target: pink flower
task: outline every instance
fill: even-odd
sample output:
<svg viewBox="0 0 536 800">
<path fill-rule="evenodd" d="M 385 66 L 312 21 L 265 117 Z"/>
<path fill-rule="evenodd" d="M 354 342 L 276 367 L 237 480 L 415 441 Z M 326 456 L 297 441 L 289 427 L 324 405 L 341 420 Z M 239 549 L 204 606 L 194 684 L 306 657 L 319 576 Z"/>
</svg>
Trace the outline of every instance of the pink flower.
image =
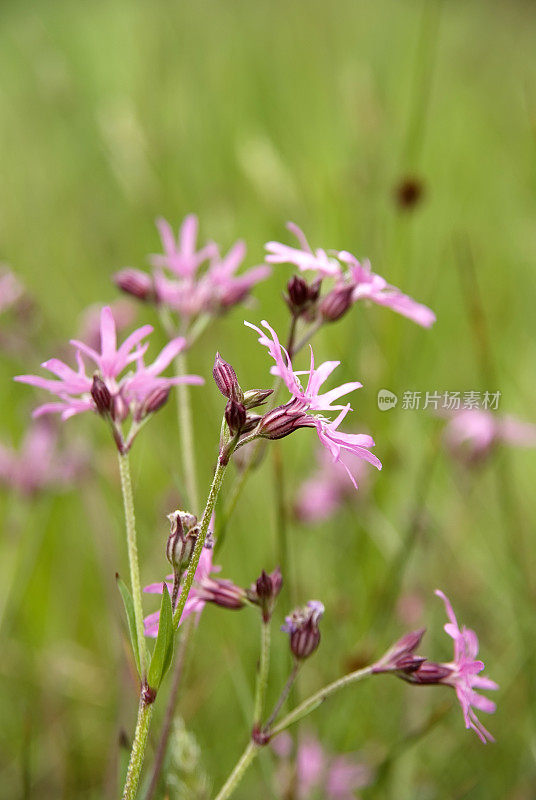
<svg viewBox="0 0 536 800">
<path fill-rule="evenodd" d="M 295 248 L 276 242 L 269 242 L 266 246 L 268 253 L 266 261 L 272 263 L 291 263 L 303 271 L 309 270 L 315 272 L 318 278 L 335 278 L 335 286 L 321 298 L 319 305 L 320 315 L 324 320 L 335 321 L 344 315 L 351 305 L 359 300 L 366 299 L 380 305 L 386 306 L 424 327 L 430 327 L 436 320 L 435 314 L 428 308 L 404 294 L 397 288 L 388 284 L 382 277 L 372 272 L 370 262 L 366 261 L 361 264 L 352 254 L 346 251 L 334 251 L 329 256 L 324 249 L 312 250 L 301 230 L 291 222 L 286 225 L 299 240 L 300 248 Z"/>
<path fill-rule="evenodd" d="M 96 350 L 99 348 L 101 339 L 101 322 L 102 306 L 98 304 L 92 304 L 83 311 L 80 317 L 80 339 L 92 348 Z M 133 325 L 136 319 L 137 312 L 137 308 L 135 304 L 126 298 L 120 298 L 109 305 L 115 324 L 116 330 L 120 332 Z"/>
<path fill-rule="evenodd" d="M 58 430 L 50 421 L 39 420 L 29 428 L 18 451 L 0 444 L 0 483 L 10 487 L 25 495 L 32 495 L 39 491 L 52 487 L 62 487 L 72 483 L 85 467 L 85 463 L 81 454 L 73 450 L 58 450 Z"/>
<path fill-rule="evenodd" d="M 349 404 L 345 405 L 332 405 L 335 400 L 362 386 L 359 382 L 346 383 L 320 395 L 320 388 L 340 362 L 325 362 L 315 369 L 313 352 L 311 347 L 310 370 L 301 372 L 294 371 L 289 355 L 280 343 L 276 333 L 265 320 L 262 325 L 270 333 L 270 337 L 256 326 L 246 322 L 245 324 L 260 334 L 259 343 L 266 346 L 275 363 L 272 373 L 282 378 L 292 396 L 288 403 L 273 410 L 264 415 L 259 424 L 259 435 L 269 438 L 282 438 L 300 427 L 315 427 L 321 443 L 329 452 L 333 461 L 342 464 L 353 484 L 357 488 L 355 478 L 341 456 L 344 451 L 350 452 L 381 470 L 381 462 L 369 449 L 375 445 L 372 437 L 362 434 L 349 434 L 338 431 L 339 426 L 351 408 Z M 319 415 L 307 414 L 308 411 L 336 411 L 341 411 L 335 420 L 331 421 Z M 301 374 L 307 376 L 307 384 L 304 390 L 300 379 Z"/>
<path fill-rule="evenodd" d="M 270 263 L 287 263 L 295 265 L 302 271 L 313 270 L 320 276 L 331 277 L 340 276 L 341 268 L 336 259 L 329 257 L 323 249 L 313 251 L 301 229 L 293 223 L 289 222 L 286 227 L 297 237 L 300 248 L 291 247 L 278 242 L 273 241 L 266 243 L 266 249 L 269 253 L 266 257 L 266 261 Z"/>
<path fill-rule="evenodd" d="M 489 455 L 496 444 L 501 443 L 527 447 L 536 447 L 536 425 L 518 420 L 512 416 L 497 416 L 487 409 L 468 408 L 460 410 L 454 414 L 448 423 L 445 430 L 445 441 L 452 454 L 464 461 L 472 464 L 482 460 Z"/>
<path fill-rule="evenodd" d="M 363 461 L 350 452 L 341 451 L 340 462 L 333 464 L 329 451 L 322 447 L 318 455 L 318 466 L 315 472 L 300 485 L 294 507 L 295 513 L 299 520 L 305 523 L 313 523 L 323 521 L 331 517 L 348 497 L 354 496 L 352 488 L 348 482 L 346 468 L 357 476 L 357 481 L 361 489 L 368 476 L 368 472 L 365 467 Z"/>
<path fill-rule="evenodd" d="M 493 737 L 479 721 L 473 708 L 489 713 L 494 713 L 496 709 L 496 704 L 487 698 L 477 694 L 476 689 L 495 690 L 499 688 L 495 682 L 485 677 L 477 677 L 484 668 L 484 663 L 476 658 L 478 651 L 478 640 L 474 631 L 464 626 L 460 629 L 450 601 L 442 591 L 436 589 L 435 594 L 443 600 L 449 621 L 444 627 L 445 631 L 454 641 L 454 658 L 452 662 L 439 665 L 448 668 L 450 672 L 439 682 L 452 686 L 455 690 L 463 712 L 466 728 L 472 728 L 477 734 L 482 742 L 494 741 Z"/>
<path fill-rule="evenodd" d="M 211 241 L 197 252 L 198 219 L 196 215 L 192 214 L 186 216 L 179 230 L 177 241 L 169 223 L 164 218 L 158 218 L 156 222 L 160 235 L 165 255 L 151 255 L 151 262 L 154 267 L 167 269 L 180 278 L 192 278 L 202 263 L 217 254 L 217 247 Z"/>
<path fill-rule="evenodd" d="M 161 235 L 164 251 L 164 255 L 152 255 L 151 260 L 154 271 L 152 277 L 140 271 L 128 268 L 119 271 L 114 278 L 117 285 L 124 291 L 142 300 L 151 300 L 168 308 L 188 321 L 202 314 L 217 314 L 242 301 L 256 284 L 267 277 L 272 270 L 266 265 L 260 265 L 240 274 L 236 274 L 246 256 L 246 247 L 242 241 L 236 242 L 225 256 L 221 256 L 217 246 L 212 242 L 199 250 L 196 249 L 198 222 L 196 215 L 188 215 L 182 224 L 177 241 L 169 224 L 163 218 L 156 221 Z M 199 270 L 205 261 L 208 265 L 203 273 Z"/>
<path fill-rule="evenodd" d="M 210 580 L 210 576 L 211 572 L 218 571 L 220 567 L 216 567 L 212 565 L 213 552 L 212 548 L 204 547 L 202 551 L 195 575 L 195 581 L 189 592 L 181 618 L 181 623 L 190 615 L 194 613 L 199 615 L 205 606 L 206 600 L 202 595 L 201 587 L 204 580 Z M 147 616 L 144 621 L 146 636 L 156 638 L 158 633 L 160 610 Z M 158 582 L 145 587 L 143 592 L 157 594 L 162 594 L 163 591 L 162 582 Z M 166 580 L 168 590 L 171 595 L 173 587 L 173 575 L 167 575 Z"/>
<path fill-rule="evenodd" d="M 189 376 L 170 378 L 160 377 L 160 373 L 167 368 L 173 359 L 185 347 L 185 340 L 179 337 L 170 341 L 151 365 L 145 365 L 143 358 L 148 346 L 143 340 L 153 331 L 152 325 L 145 325 L 135 331 L 118 347 L 116 336 L 116 326 L 110 307 L 104 307 L 101 312 L 100 327 L 100 352 L 84 343 L 77 340 L 70 341 L 76 351 L 77 370 L 74 370 L 62 361 L 52 358 L 41 365 L 56 376 L 56 380 L 33 375 L 16 376 L 15 380 L 47 390 L 58 397 L 58 401 L 39 406 L 34 412 L 34 417 L 53 412 L 60 412 L 63 420 L 87 410 L 107 411 L 114 423 L 121 423 L 130 413 L 137 422 L 155 408 L 156 401 L 172 386 L 179 383 L 201 384 L 204 380 L 197 376 Z M 93 362 L 95 371 L 91 378 L 86 372 L 85 358 Z M 129 366 L 135 363 L 136 369 L 121 375 Z M 99 395 L 95 394 L 97 380 Z"/>
<path fill-rule="evenodd" d="M 341 250 L 338 254 L 339 259 L 348 265 L 348 272 L 342 282 L 353 287 L 352 302 L 356 302 L 363 299 L 369 300 L 379 305 L 388 307 L 424 327 L 430 327 L 437 320 L 434 312 L 426 306 L 419 303 L 403 293 L 397 288 L 390 285 L 380 276 L 372 272 L 369 260 L 360 263 L 351 253 Z"/>
<path fill-rule="evenodd" d="M 304 736 L 298 746 L 296 762 L 297 778 L 300 799 L 309 797 L 311 793 L 320 783 L 325 772 L 327 759 L 321 744 L 317 739 L 311 736 Z"/>
</svg>

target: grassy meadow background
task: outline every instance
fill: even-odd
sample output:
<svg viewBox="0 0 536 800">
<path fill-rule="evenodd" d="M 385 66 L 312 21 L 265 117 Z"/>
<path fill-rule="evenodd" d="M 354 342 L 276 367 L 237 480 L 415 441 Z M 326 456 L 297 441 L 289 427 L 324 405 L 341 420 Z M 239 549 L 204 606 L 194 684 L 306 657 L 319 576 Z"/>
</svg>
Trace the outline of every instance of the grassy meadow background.
<svg viewBox="0 0 536 800">
<path fill-rule="evenodd" d="M 446 457 L 440 442 L 442 422 L 423 410 L 377 410 L 377 390 L 501 391 L 501 410 L 535 422 L 536 132 L 536 9 L 531 2 L 387 0 L 187 2 L 107 0 L 90 3 L 5 1 L 0 15 L 0 256 L 23 280 L 37 307 L 31 326 L 21 327 L 21 350 L 1 353 L 1 441 L 19 443 L 41 393 L 10 381 L 14 374 L 34 371 L 78 331 L 84 308 L 118 298 L 110 276 L 119 266 L 142 266 L 159 245 L 153 219 L 162 214 L 176 226 L 192 210 L 201 218 L 201 234 L 228 247 L 240 236 L 248 243 L 248 266 L 261 262 L 266 240 L 288 240 L 284 225 L 289 218 L 303 227 L 314 246 L 342 248 L 370 258 L 376 271 L 437 311 L 438 323 L 428 332 L 384 308 L 359 306 L 316 339 L 317 358 L 341 358 L 340 380 L 361 379 L 352 424 L 373 434 L 385 469 L 371 476 L 371 486 L 328 522 L 311 527 L 290 521 L 289 585 L 299 601 L 318 596 L 326 605 L 321 648 L 302 670 L 300 695 L 379 654 L 409 626 L 389 601 L 394 589 L 421 600 L 422 612 L 414 624 L 429 628 L 420 651 L 434 659 L 451 658 L 442 605 L 432 594 L 440 586 L 451 598 L 460 620 L 477 631 L 488 675 L 499 682 L 498 713 L 485 720 L 498 742 L 485 747 L 468 731 L 449 689 L 412 687 L 388 678 L 375 679 L 330 700 L 305 724 L 334 752 L 362 751 L 379 776 L 362 797 L 419 800 L 454 798 L 528 800 L 536 795 L 535 459 L 532 450 L 501 452 L 479 471 L 467 473 Z M 89 415 L 66 422 L 63 435 L 86 449 L 92 466 L 83 485 L 27 500 L 0 488 L 0 798 L 116 798 L 120 731 L 132 736 L 137 702 L 114 572 L 128 575 L 116 457 L 104 426 Z M 207 607 L 203 613 L 179 709 L 202 749 L 203 765 L 217 789 L 236 761 L 248 734 L 258 636 L 256 616 Z M 243 386 L 268 386 L 268 359 L 241 322 L 265 318 L 283 332 L 288 316 L 280 295 L 292 271 L 281 265 L 254 293 L 258 303 L 220 318 L 190 353 L 190 370 L 207 378 L 206 389 L 193 388 L 199 483 L 207 488 L 215 460 L 223 400 L 210 378 L 216 348 L 235 366 Z M 158 581 L 166 570 L 163 551 L 169 527 L 165 515 L 180 499 L 180 453 L 174 403 L 170 403 L 140 435 L 132 454 L 143 582 Z M 245 585 L 279 561 L 272 451 L 247 486 L 218 559 L 225 576 Z M 304 430 L 274 446 L 284 463 L 289 508 L 300 480 L 310 474 L 315 436 Z M 272 757 L 267 751 L 246 776 L 236 798 L 276 797 L 270 780 Z M 270 698 L 274 701 L 288 665 L 286 636 L 275 634 Z M 411 210 L 397 205 L 395 189 L 408 176 L 423 182 L 423 200 Z M 156 320 L 152 309 L 138 306 L 138 323 Z M 277 610 L 276 628 L 289 602 L 287 594 Z M 149 595 L 146 613 L 157 607 Z"/>
</svg>

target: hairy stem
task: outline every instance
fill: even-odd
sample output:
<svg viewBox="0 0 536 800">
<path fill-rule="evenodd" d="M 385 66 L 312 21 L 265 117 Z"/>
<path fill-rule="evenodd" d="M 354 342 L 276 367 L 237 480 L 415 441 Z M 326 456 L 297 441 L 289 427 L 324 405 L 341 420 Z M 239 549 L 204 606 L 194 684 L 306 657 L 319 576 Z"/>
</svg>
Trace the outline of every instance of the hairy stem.
<svg viewBox="0 0 536 800">
<path fill-rule="evenodd" d="M 143 688 L 142 690 L 139 705 L 137 723 L 127 773 L 123 794 L 123 800 L 132 800 L 136 797 L 147 741 L 149 728 L 153 710 L 153 703 L 147 701 Z"/>
<path fill-rule="evenodd" d="M 295 660 L 292 670 L 279 698 L 276 703 L 273 710 L 265 724 L 263 725 L 263 729 L 268 730 L 277 717 L 280 710 L 287 699 L 298 673 L 300 665 L 300 661 Z"/>
<path fill-rule="evenodd" d="M 141 678 L 143 683 L 146 676 L 146 653 L 144 633 L 141 586 L 139 568 L 133 496 L 130 471 L 129 454 L 118 454 L 126 526 L 127 542 L 131 587 L 134 609 L 139 654 Z"/>
<path fill-rule="evenodd" d="M 259 666 L 257 676 L 255 696 L 253 720 L 255 725 L 260 725 L 262 718 L 266 693 L 268 682 L 270 643 L 270 633 L 271 631 L 270 622 L 261 621 L 261 645 Z"/>
<path fill-rule="evenodd" d="M 157 789 L 161 771 L 167 751 L 167 747 L 170 734 L 177 701 L 177 698 L 186 659 L 186 655 L 193 627 L 193 617 L 190 616 L 181 630 L 181 636 L 179 642 L 173 676 L 173 681 L 169 696 L 162 730 L 156 752 L 151 781 L 146 795 L 144 800 L 152 800 Z"/>
<path fill-rule="evenodd" d="M 233 439 L 225 449 L 224 454 L 220 452 L 215 473 L 201 521 L 200 528 L 193 554 L 185 576 L 173 618 L 175 630 L 179 625 L 186 601 L 194 580 L 195 574 L 206 538 L 211 518 L 221 487 L 229 458 L 235 446 Z"/>
</svg>

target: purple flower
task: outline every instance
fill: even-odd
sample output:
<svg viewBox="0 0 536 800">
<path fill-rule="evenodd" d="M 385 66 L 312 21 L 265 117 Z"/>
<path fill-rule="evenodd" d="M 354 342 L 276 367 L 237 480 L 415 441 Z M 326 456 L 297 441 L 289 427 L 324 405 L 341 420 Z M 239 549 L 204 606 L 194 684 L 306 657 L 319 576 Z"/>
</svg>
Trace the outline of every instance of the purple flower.
<svg viewBox="0 0 536 800">
<path fill-rule="evenodd" d="M 81 453 L 74 450 L 58 450 L 58 429 L 48 420 L 38 420 L 28 429 L 19 451 L 0 444 L 0 483 L 10 487 L 25 495 L 32 495 L 46 488 L 66 486 L 74 481 L 85 467 L 86 463 Z"/>
<path fill-rule="evenodd" d="M 203 582 L 206 580 L 211 582 L 210 573 L 220 568 L 212 565 L 213 551 L 211 548 L 204 547 L 195 574 L 195 581 L 190 590 L 181 618 L 181 625 L 189 615 L 194 613 L 199 615 L 206 603 L 206 599 L 202 591 Z M 159 618 L 160 610 L 147 616 L 144 621 L 146 636 L 156 638 L 158 633 Z M 163 591 L 162 582 L 158 582 L 145 587 L 143 592 L 157 594 L 162 594 Z M 172 582 L 173 576 L 169 574 L 166 578 L 168 589 L 171 595 L 173 587 Z"/>
<path fill-rule="evenodd" d="M 477 463 L 486 458 L 492 451 L 496 444 L 503 443 L 517 446 L 536 447 L 536 425 L 520 421 L 512 416 L 497 416 L 487 409 L 469 408 L 460 410 L 453 415 L 446 427 L 444 436 L 447 446 L 453 455 L 466 463 Z"/>
<path fill-rule="evenodd" d="M 42 366 L 56 376 L 56 380 L 33 375 L 16 376 L 15 380 L 47 390 L 58 397 L 58 401 L 39 406 L 34 412 L 34 417 L 53 412 L 60 412 L 63 420 L 87 410 L 98 410 L 101 414 L 108 402 L 110 416 L 114 423 L 121 424 L 130 413 L 136 421 L 140 421 L 148 411 L 160 405 L 162 391 L 178 383 L 202 384 L 204 379 L 191 375 L 182 377 L 164 378 L 159 375 L 185 346 L 185 339 L 180 337 L 170 340 L 153 363 L 147 366 L 143 358 L 149 344 L 141 342 L 154 330 L 151 325 L 145 325 L 135 331 L 118 347 L 116 336 L 116 327 L 110 307 L 104 307 L 101 312 L 100 327 L 100 352 L 84 343 L 77 340 L 70 341 L 76 351 L 77 370 L 74 370 L 62 361 L 54 358 L 44 362 Z M 91 378 L 86 372 L 85 359 L 89 359 L 94 365 Z M 122 374 L 135 362 L 135 369 Z"/>
<path fill-rule="evenodd" d="M 497 705 L 492 701 L 478 694 L 475 690 L 479 689 L 488 690 L 495 690 L 499 688 L 498 684 L 488 678 L 477 676 L 484 668 L 484 663 L 476 658 L 479 648 L 477 634 L 464 626 L 460 629 L 450 601 L 442 591 L 436 589 L 435 594 L 443 600 L 449 621 L 444 627 L 445 632 L 454 640 L 454 658 L 452 662 L 439 665 L 449 669 L 449 673 L 438 682 L 454 687 L 463 712 L 466 728 L 472 728 L 477 734 L 482 742 L 494 741 L 493 737 L 479 721 L 473 708 L 489 713 L 494 713 Z"/>
<path fill-rule="evenodd" d="M 152 300 L 180 315 L 183 320 L 189 321 L 202 314 L 217 314 L 238 303 L 246 297 L 254 285 L 268 276 L 271 270 L 267 265 L 260 265 L 240 274 L 236 274 L 245 258 L 246 250 L 244 242 L 237 241 L 225 256 L 221 256 L 218 247 L 212 242 L 197 251 L 198 220 L 194 214 L 185 218 L 176 241 L 169 223 L 162 219 L 156 221 L 161 236 L 164 254 L 150 256 L 154 275 L 150 276 L 140 271 L 128 268 L 119 271 L 114 279 L 120 289 L 142 300 Z M 200 268 L 206 261 L 207 265 L 202 273 Z"/>
<path fill-rule="evenodd" d="M 260 334 L 259 342 L 267 348 L 275 363 L 272 373 L 282 378 L 292 396 L 289 403 L 274 409 L 263 417 L 259 425 L 259 435 L 269 438 L 282 438 L 300 427 L 315 427 L 320 441 L 330 454 L 333 462 L 341 463 L 356 488 L 357 484 L 351 471 L 342 458 L 342 452 L 348 451 L 381 469 L 381 462 L 369 449 L 375 445 L 372 437 L 364 434 L 349 434 L 338 431 L 339 426 L 351 408 L 349 404 L 345 405 L 333 405 L 334 401 L 362 386 L 359 382 L 346 383 L 323 394 L 319 393 L 323 384 L 340 362 L 327 361 L 315 368 L 312 347 L 309 371 L 295 372 L 288 353 L 280 343 L 276 333 L 265 320 L 262 325 L 272 336 L 267 336 L 260 328 L 248 322 L 244 323 Z M 341 411 L 334 421 L 330 421 L 322 416 L 305 413 L 311 411 Z M 307 375 L 307 383 L 304 390 L 300 379 L 301 375 Z"/>
</svg>

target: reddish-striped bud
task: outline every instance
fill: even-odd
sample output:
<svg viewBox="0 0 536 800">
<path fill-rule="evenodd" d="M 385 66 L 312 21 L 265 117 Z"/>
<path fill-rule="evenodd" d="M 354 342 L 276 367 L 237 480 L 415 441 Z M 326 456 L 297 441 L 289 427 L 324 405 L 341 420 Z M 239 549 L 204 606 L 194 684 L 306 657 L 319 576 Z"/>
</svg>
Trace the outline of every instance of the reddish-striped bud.
<svg viewBox="0 0 536 800">
<path fill-rule="evenodd" d="M 131 268 L 126 268 L 117 272 L 114 276 L 113 280 L 117 287 L 127 294 L 131 295 L 142 301 L 151 301 L 155 299 L 155 293 L 153 281 L 151 277 L 145 273 L 139 270 Z"/>
</svg>

